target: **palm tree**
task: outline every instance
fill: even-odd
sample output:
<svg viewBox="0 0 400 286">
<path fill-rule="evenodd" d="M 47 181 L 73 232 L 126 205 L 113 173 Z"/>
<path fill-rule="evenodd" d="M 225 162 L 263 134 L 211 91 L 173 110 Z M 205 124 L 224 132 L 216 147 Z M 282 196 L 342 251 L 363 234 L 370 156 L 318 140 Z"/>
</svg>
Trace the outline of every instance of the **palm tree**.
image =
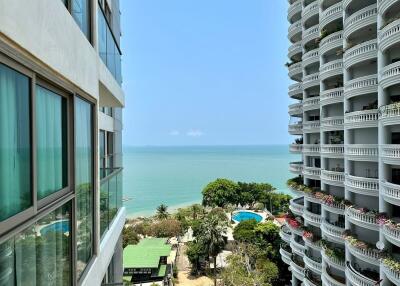
<svg viewBox="0 0 400 286">
<path fill-rule="evenodd" d="M 196 220 L 198 216 L 198 215 L 202 210 L 202 206 L 198 204 L 194 204 L 191 206 L 192 216 L 193 220 Z"/>
<path fill-rule="evenodd" d="M 169 214 L 167 210 L 168 208 L 168 206 L 164 204 L 162 204 L 158 206 L 156 210 L 157 210 L 156 214 L 157 218 L 161 220 L 166 219 L 169 217 Z"/>
<path fill-rule="evenodd" d="M 216 268 L 217 256 L 223 249 L 225 245 L 224 235 L 227 231 L 228 222 L 220 217 L 216 215 L 208 215 L 202 223 L 201 228 L 200 234 L 198 238 L 200 242 L 203 246 L 205 250 L 209 257 L 212 257 L 214 264 L 214 285 L 217 286 Z"/>
</svg>

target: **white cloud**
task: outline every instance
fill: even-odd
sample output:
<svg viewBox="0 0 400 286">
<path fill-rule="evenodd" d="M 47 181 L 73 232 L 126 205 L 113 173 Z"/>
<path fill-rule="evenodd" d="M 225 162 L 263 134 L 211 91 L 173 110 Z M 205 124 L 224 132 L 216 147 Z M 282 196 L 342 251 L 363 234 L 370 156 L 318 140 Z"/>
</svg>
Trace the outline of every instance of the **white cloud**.
<svg viewBox="0 0 400 286">
<path fill-rule="evenodd" d="M 192 137 L 200 137 L 204 135 L 204 132 L 200 130 L 196 129 L 190 129 L 186 134 L 187 136 Z"/>
<path fill-rule="evenodd" d="M 171 130 L 169 133 L 170 136 L 179 136 L 180 134 L 181 133 L 177 130 Z"/>
</svg>

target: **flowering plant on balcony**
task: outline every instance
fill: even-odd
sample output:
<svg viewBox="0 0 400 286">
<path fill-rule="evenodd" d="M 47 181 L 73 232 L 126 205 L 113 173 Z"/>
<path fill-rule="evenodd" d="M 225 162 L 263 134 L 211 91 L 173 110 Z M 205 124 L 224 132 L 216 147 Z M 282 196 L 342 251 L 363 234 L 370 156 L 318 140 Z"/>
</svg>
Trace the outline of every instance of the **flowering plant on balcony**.
<svg viewBox="0 0 400 286">
<path fill-rule="evenodd" d="M 331 248 L 327 246 L 324 246 L 324 249 L 325 255 L 333 259 L 335 259 L 339 261 L 344 262 L 345 260 L 345 250 L 335 247 Z"/>
<path fill-rule="evenodd" d="M 369 243 L 359 240 L 356 236 L 349 234 L 351 232 L 348 230 L 346 230 L 343 234 L 344 239 L 351 245 L 356 248 L 360 249 L 369 250 L 380 255 L 383 255 L 384 252 L 383 252 L 375 247 L 375 246 Z"/>
<path fill-rule="evenodd" d="M 386 257 L 382 259 L 381 258 L 381 262 L 387 267 L 393 271 L 397 273 L 400 273 L 400 262 L 391 257 Z"/>
<path fill-rule="evenodd" d="M 400 223 L 397 223 L 392 220 L 389 219 L 388 218 L 384 224 L 386 226 L 391 229 L 398 229 L 396 230 L 400 229 Z"/>
<path fill-rule="evenodd" d="M 312 235 L 314 234 L 310 231 L 305 230 L 303 233 L 303 235 L 302 235 L 304 239 L 311 240 L 312 240 L 314 235 Z"/>
</svg>

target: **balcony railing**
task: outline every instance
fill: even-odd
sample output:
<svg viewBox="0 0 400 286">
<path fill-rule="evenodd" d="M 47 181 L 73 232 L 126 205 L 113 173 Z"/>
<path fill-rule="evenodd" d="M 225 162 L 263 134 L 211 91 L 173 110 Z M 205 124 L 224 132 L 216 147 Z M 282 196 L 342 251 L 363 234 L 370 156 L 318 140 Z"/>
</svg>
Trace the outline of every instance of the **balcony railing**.
<svg viewBox="0 0 400 286">
<path fill-rule="evenodd" d="M 111 73 L 119 84 L 121 85 L 122 81 L 121 64 L 121 53 L 118 45 L 111 30 L 104 14 L 101 8 L 98 8 L 98 43 L 99 53 L 100 57 Z"/>
<path fill-rule="evenodd" d="M 309 42 L 313 40 L 314 40 L 319 37 L 319 26 L 318 24 L 309 28 L 303 32 L 303 38 L 302 42 L 303 46 Z"/>
<path fill-rule="evenodd" d="M 291 262 L 291 258 L 292 254 L 281 247 L 280 249 L 280 253 L 283 261 L 287 264 L 290 265 L 292 261 Z"/>
<path fill-rule="evenodd" d="M 327 221 L 325 220 L 324 220 L 321 227 L 322 232 L 333 240 L 338 243 L 344 243 L 342 235 L 345 230 L 344 228 L 337 226 L 333 225 Z"/>
<path fill-rule="evenodd" d="M 400 185 L 391 183 L 383 180 L 380 184 L 381 186 L 381 191 L 384 199 L 389 202 L 396 205 L 400 205 Z"/>
<path fill-rule="evenodd" d="M 382 268 L 385 274 L 392 283 L 394 283 L 394 285 L 400 285 L 400 272 L 395 270 L 387 265 L 388 264 L 382 263 Z"/>
<path fill-rule="evenodd" d="M 366 227 L 373 230 L 379 230 L 379 225 L 378 223 L 376 214 L 364 213 L 358 210 L 351 207 L 348 207 L 345 212 L 347 217 L 351 222 L 363 227 Z"/>
<path fill-rule="evenodd" d="M 289 105 L 289 114 L 293 116 L 296 115 L 301 115 L 302 117 L 303 109 L 303 105 L 300 101 L 300 103 L 297 103 Z"/>
<path fill-rule="evenodd" d="M 289 147 L 290 152 L 293 153 L 301 153 L 303 149 L 303 145 L 301 144 L 290 144 Z"/>
<path fill-rule="evenodd" d="M 377 127 L 378 123 L 378 111 L 377 109 L 374 109 L 370 110 L 365 110 L 348 113 L 345 114 L 345 127 L 350 129 L 351 128 L 364 128 Z"/>
<path fill-rule="evenodd" d="M 297 14 L 301 12 L 302 10 L 302 3 L 301 1 L 297 1 L 290 5 L 288 9 L 288 21 L 291 21 L 292 17 Z"/>
<path fill-rule="evenodd" d="M 320 274 L 322 270 L 322 261 L 319 261 L 315 258 L 310 257 L 306 254 L 303 259 L 304 259 L 304 262 L 307 267 L 315 272 Z"/>
<path fill-rule="evenodd" d="M 289 47 L 288 52 L 288 58 L 292 58 L 293 57 L 297 54 L 301 54 L 302 52 L 302 47 L 301 43 L 297 43 L 293 44 Z"/>
<path fill-rule="evenodd" d="M 368 6 L 356 12 L 346 19 L 345 18 L 344 25 L 344 37 L 347 39 L 351 34 L 360 29 L 369 25 L 371 25 L 377 22 L 377 6 L 378 5 L 375 4 Z"/>
<path fill-rule="evenodd" d="M 305 7 L 302 12 L 302 19 L 304 23 L 307 19 L 308 19 L 314 15 L 317 15 L 319 12 L 319 5 L 318 1 L 315 1 Z"/>
<path fill-rule="evenodd" d="M 322 123 L 321 127 L 326 131 L 339 130 L 343 129 L 344 123 L 344 117 L 342 116 L 334 116 L 330 117 L 327 117 L 322 119 L 321 122 Z"/>
<path fill-rule="evenodd" d="M 346 276 L 352 284 L 353 285 L 370 286 L 374 286 L 379 285 L 379 282 L 371 279 L 365 276 L 360 273 L 349 263 L 347 263 L 346 272 Z"/>
<path fill-rule="evenodd" d="M 311 223 L 319 225 L 320 223 L 321 225 L 321 219 L 322 219 L 321 215 L 316 214 L 311 212 L 306 209 L 304 209 L 303 214 L 303 218 L 307 221 Z"/>
<path fill-rule="evenodd" d="M 314 109 L 319 109 L 320 99 L 319 95 L 318 97 L 316 97 L 308 98 L 304 99 L 303 104 L 303 109 L 306 111 Z"/>
<path fill-rule="evenodd" d="M 375 265 L 379 265 L 379 260 L 381 257 L 380 253 L 376 250 L 375 250 L 368 248 L 364 248 L 358 247 L 347 242 L 346 243 L 346 247 L 349 252 L 356 257 L 362 260 L 364 260 L 370 262 L 370 263 Z"/>
<path fill-rule="evenodd" d="M 319 51 L 320 55 L 324 55 L 327 51 L 337 48 L 339 48 L 343 46 L 343 31 L 339 31 L 334 33 L 333 33 L 321 40 L 320 45 L 320 49 Z"/>
<path fill-rule="evenodd" d="M 107 231 L 119 209 L 122 207 L 122 168 L 116 168 L 108 175 L 101 180 L 100 185 L 100 235 L 103 236 L 106 231 Z"/>
<path fill-rule="evenodd" d="M 301 174 L 303 170 L 303 162 L 293 162 L 288 166 L 290 166 L 290 170 L 291 172 Z"/>
<path fill-rule="evenodd" d="M 350 144 L 345 146 L 345 153 L 347 157 L 352 157 L 350 158 L 358 160 L 363 161 L 377 161 L 378 159 L 378 155 L 379 149 L 377 144 Z"/>
<path fill-rule="evenodd" d="M 382 226 L 382 232 L 387 240 L 399 247 L 400 247 L 400 228 L 396 226 L 390 224 L 386 224 Z"/>
<path fill-rule="evenodd" d="M 344 73 L 343 72 L 343 61 L 342 59 L 338 59 L 321 65 L 320 70 L 320 79 L 323 80 L 324 80 L 330 77 Z"/>
<path fill-rule="evenodd" d="M 304 199 L 302 198 L 297 198 L 299 199 L 294 199 L 290 200 L 290 204 L 289 207 L 291 211 L 297 215 L 301 215 L 303 214 L 304 206 Z"/>
<path fill-rule="evenodd" d="M 298 265 L 301 263 L 297 263 L 293 261 L 292 260 L 291 267 L 290 265 L 293 274 L 294 274 L 296 278 L 302 281 L 304 280 L 305 271 L 304 266 Z"/>
<path fill-rule="evenodd" d="M 400 144 L 384 144 L 386 145 L 381 145 L 381 156 L 387 159 L 393 159 L 397 160 L 400 159 Z"/>
<path fill-rule="evenodd" d="M 380 83 L 382 87 L 383 88 L 387 88 L 389 87 L 400 83 L 400 61 L 399 61 L 384 67 L 381 72 L 381 79 Z"/>
<path fill-rule="evenodd" d="M 341 260 L 338 258 L 334 256 L 331 256 L 327 255 L 326 251 L 324 248 L 321 253 L 322 255 L 323 260 L 328 264 L 337 268 L 344 271 L 345 269 L 345 259 Z M 332 251 L 331 249 L 330 251 Z"/>
<path fill-rule="evenodd" d="M 385 123 L 392 124 L 399 124 L 400 112 L 400 103 L 394 103 L 392 104 L 387 105 L 379 107 L 379 118 L 383 121 L 384 125 Z M 400 62 L 398 62 L 399 64 L 399 76 L 400 74 Z M 400 76 L 399 78 L 399 83 L 400 81 Z"/>
<path fill-rule="evenodd" d="M 303 152 L 304 154 L 315 155 L 319 155 L 321 148 L 319 144 L 303 144 Z"/>
<path fill-rule="evenodd" d="M 379 33 L 378 35 L 380 46 L 379 46 L 382 51 L 386 50 L 390 47 L 396 44 L 400 41 L 399 32 L 400 34 L 400 19 L 398 19 L 384 27 Z M 390 1 L 385 1 L 388 2 Z"/>
<path fill-rule="evenodd" d="M 338 88 L 326 90 L 321 92 L 320 99 L 320 103 L 321 105 L 325 105 L 343 102 L 344 96 L 344 91 L 343 87 Z"/>
<path fill-rule="evenodd" d="M 360 96 L 366 94 L 377 93 L 378 91 L 378 78 L 377 74 L 373 74 L 375 75 L 370 75 L 357 78 L 346 82 L 345 84 L 344 93 L 346 98 L 351 98 L 356 96 Z"/>
<path fill-rule="evenodd" d="M 321 170 L 321 180 L 323 180 L 329 183 L 330 184 L 341 186 L 343 186 L 345 177 L 344 174 L 344 172 L 340 172 L 327 170 Z"/>
<path fill-rule="evenodd" d="M 282 239 L 283 240 L 288 243 L 290 243 L 291 237 L 291 233 L 289 228 L 285 225 L 281 228 L 281 229 L 279 234 Z"/>
<path fill-rule="evenodd" d="M 324 144 L 322 145 L 321 146 L 321 154 L 326 157 L 335 157 L 333 158 L 339 157 L 343 157 L 344 151 L 344 145 L 342 144 Z"/>
<path fill-rule="evenodd" d="M 297 242 L 292 238 L 291 241 L 290 246 L 292 249 L 292 251 L 301 256 L 303 256 L 305 251 L 305 246 Z"/>
<path fill-rule="evenodd" d="M 319 51 L 318 49 L 314 49 L 302 55 L 304 56 L 302 56 L 303 68 L 304 68 L 313 63 L 315 63 L 319 62 Z"/>
<path fill-rule="evenodd" d="M 302 83 L 296 83 L 289 86 L 289 96 L 294 98 L 298 98 L 302 99 L 303 95 L 303 92 Z"/>
<path fill-rule="evenodd" d="M 374 196 L 378 196 L 379 192 L 379 179 L 375 178 L 370 178 L 354 176 L 347 174 L 346 173 L 345 180 L 345 185 L 347 189 L 353 192 L 366 195 Z"/>
<path fill-rule="evenodd" d="M 316 121 L 307 121 L 303 123 L 303 131 L 306 132 L 311 133 L 315 132 L 319 132 L 320 126 L 321 128 L 320 121 L 318 120 Z"/>
<path fill-rule="evenodd" d="M 305 89 L 309 88 L 313 86 L 319 86 L 320 83 L 319 78 L 319 73 L 315 73 L 303 77 L 303 89 Z"/>
<path fill-rule="evenodd" d="M 323 269 L 322 279 L 323 281 L 323 285 L 330 286 L 346 286 L 346 283 L 344 283 L 340 282 L 331 276 L 326 270 L 327 269 Z"/>
<path fill-rule="evenodd" d="M 288 31 L 288 37 L 293 43 L 294 41 L 294 39 L 297 34 L 301 34 L 302 30 L 302 24 L 301 20 L 298 21 L 290 25 Z"/>
<path fill-rule="evenodd" d="M 312 167 L 304 166 L 303 171 L 303 175 L 314 178 L 319 179 L 321 174 L 321 169 L 317 167 Z"/>
<path fill-rule="evenodd" d="M 301 80 L 303 70 L 302 67 L 302 62 L 297 62 L 299 63 L 295 63 L 289 66 L 289 70 L 288 74 L 290 78 L 295 79 L 299 79 Z"/>
<path fill-rule="evenodd" d="M 320 28 L 321 30 L 328 24 L 340 18 L 342 18 L 343 12 L 342 3 L 341 1 L 331 6 L 324 11 L 322 13 L 320 17 Z"/>
<path fill-rule="evenodd" d="M 300 123 L 289 124 L 289 133 L 296 135 L 301 135 L 303 132 L 303 126 L 302 122 L 298 122 Z"/>
<path fill-rule="evenodd" d="M 360 62 L 362 62 L 376 58 L 377 58 L 378 45 L 376 39 L 375 39 L 360 44 L 353 47 L 346 51 L 343 58 L 344 58 L 344 67 L 347 69 L 356 64 Z"/>
</svg>

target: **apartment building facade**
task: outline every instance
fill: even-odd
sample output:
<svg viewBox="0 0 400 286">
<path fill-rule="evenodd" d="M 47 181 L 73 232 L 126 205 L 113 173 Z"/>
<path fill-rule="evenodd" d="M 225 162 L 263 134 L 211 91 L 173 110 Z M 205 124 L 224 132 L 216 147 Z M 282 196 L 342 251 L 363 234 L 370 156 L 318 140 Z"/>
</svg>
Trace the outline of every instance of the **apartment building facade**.
<svg viewBox="0 0 400 286">
<path fill-rule="evenodd" d="M 13 0 L 0 0 L 0 216 L 0 285 L 104 285 L 122 282 L 122 230 L 125 220 L 125 210 L 122 205 L 122 109 L 124 105 L 124 94 L 122 88 L 120 36 L 120 17 L 119 0 L 37 0 L 33 1 Z"/>
<path fill-rule="evenodd" d="M 290 121 L 289 133 L 297 137 L 289 148 L 292 153 L 300 154 L 301 160 L 290 164 L 290 171 L 297 175 L 288 183 L 299 196 L 291 201 L 287 222 L 280 233 L 284 242 L 280 250 L 284 262 L 288 264 L 292 272 L 292 285 L 325 285 L 334 286 L 353 285 L 362 286 L 385 285 L 400 285 L 400 155 L 400 0 L 289 0 L 288 17 L 289 25 L 288 36 L 290 42 L 288 68 L 290 77 L 294 82 L 289 88 L 289 96 L 296 102 L 289 106 Z"/>
</svg>

